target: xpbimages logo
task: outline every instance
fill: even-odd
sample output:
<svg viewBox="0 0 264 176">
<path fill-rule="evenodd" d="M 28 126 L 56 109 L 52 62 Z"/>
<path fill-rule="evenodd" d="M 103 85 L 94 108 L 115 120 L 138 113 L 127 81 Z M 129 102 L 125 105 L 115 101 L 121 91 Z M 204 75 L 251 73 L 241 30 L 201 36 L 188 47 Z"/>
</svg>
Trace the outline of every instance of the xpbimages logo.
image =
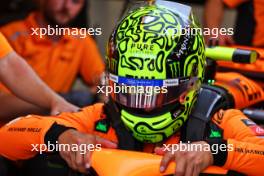
<svg viewBox="0 0 264 176">
<path fill-rule="evenodd" d="M 80 154 L 85 154 L 89 151 L 101 151 L 101 144 L 59 144 L 57 140 L 55 144 L 54 144 L 49 141 L 48 142 L 47 144 L 31 144 L 32 149 L 30 150 L 42 154 L 45 152 L 56 152 L 65 151 L 80 152 Z"/>
<path fill-rule="evenodd" d="M 213 154 L 217 154 L 218 152 L 233 151 L 234 151 L 234 147 L 233 144 L 214 144 L 210 145 L 206 143 L 207 144 L 195 143 L 191 143 L 189 140 L 187 143 L 183 143 L 181 140 L 180 143 L 176 144 L 163 144 L 163 150 L 167 152 L 171 152 L 173 153 L 177 152 L 192 151 L 196 151 L 194 152 L 201 151 L 207 151 L 212 153 Z"/>
<path fill-rule="evenodd" d="M 97 86 L 97 93 L 106 94 L 104 95 L 108 96 L 112 93 L 117 94 L 128 94 L 126 93 L 133 94 L 146 94 L 147 96 L 151 96 L 155 94 L 163 93 L 164 94 L 168 92 L 167 86 L 161 86 L 163 87 L 155 86 L 136 86 L 124 85 L 119 85 L 114 83 L 114 85 L 113 86 L 105 85 L 101 86 Z"/>
<path fill-rule="evenodd" d="M 31 28 L 32 32 L 31 35 L 35 35 L 41 37 L 39 38 L 43 38 L 43 36 L 62 35 L 66 35 L 73 36 L 81 38 L 85 38 L 88 36 L 98 35 L 102 35 L 102 29 L 100 28 L 63 28 L 56 25 L 54 27 L 50 25 L 49 24 L 47 28 Z"/>
<path fill-rule="evenodd" d="M 210 36 L 213 38 L 218 38 L 220 34 L 220 36 L 230 36 L 234 35 L 234 29 L 232 28 L 215 28 L 209 29 L 211 28 L 206 28 L 190 27 L 188 24 L 186 27 L 178 29 L 179 28 L 168 28 L 164 29 L 163 34 L 170 36 L 176 37 L 180 34 L 181 35 L 190 35 L 190 36 L 199 34 L 205 36 Z"/>
</svg>

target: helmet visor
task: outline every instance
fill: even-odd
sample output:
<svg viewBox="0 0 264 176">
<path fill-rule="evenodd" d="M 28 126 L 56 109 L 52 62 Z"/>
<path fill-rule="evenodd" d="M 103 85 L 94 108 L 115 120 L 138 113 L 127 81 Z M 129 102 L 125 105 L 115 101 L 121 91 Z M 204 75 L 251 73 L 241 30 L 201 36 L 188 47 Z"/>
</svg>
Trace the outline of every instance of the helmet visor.
<svg viewBox="0 0 264 176">
<path fill-rule="evenodd" d="M 113 100 L 120 104 L 129 108 L 146 108 L 151 109 L 164 106 L 175 102 L 179 100 L 180 96 L 188 92 L 193 86 L 196 79 L 188 77 L 161 80 L 153 79 L 139 79 L 123 77 L 111 74 L 109 74 L 108 77 L 109 85 L 112 89 L 111 96 Z"/>
</svg>

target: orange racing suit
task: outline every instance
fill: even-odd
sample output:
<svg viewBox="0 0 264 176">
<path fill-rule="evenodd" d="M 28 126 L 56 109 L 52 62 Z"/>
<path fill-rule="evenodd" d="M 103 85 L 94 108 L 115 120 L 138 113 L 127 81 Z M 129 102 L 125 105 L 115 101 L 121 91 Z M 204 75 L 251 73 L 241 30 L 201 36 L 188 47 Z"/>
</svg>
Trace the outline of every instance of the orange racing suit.
<svg viewBox="0 0 264 176">
<path fill-rule="evenodd" d="M 103 104 L 95 104 L 95 105 L 84 108 L 80 112 L 74 113 L 63 113 L 57 116 L 44 117 L 35 115 L 30 115 L 16 119 L 7 124 L 0 129 L 0 155 L 12 160 L 23 160 L 31 158 L 39 153 L 36 151 L 32 151 L 32 144 L 45 144 L 45 137 L 48 131 L 56 126 L 65 128 L 66 131 L 70 127 L 84 133 L 94 134 L 113 141 L 117 143 L 117 137 L 114 128 L 111 127 L 104 133 L 95 130 L 95 125 L 98 120 L 106 118 L 103 112 Z M 224 168 L 231 170 L 238 171 L 245 174 L 253 176 L 258 176 L 263 174 L 264 148 L 264 130 L 253 122 L 243 115 L 241 111 L 231 109 L 225 111 L 221 110 L 214 114 L 212 121 L 213 123 L 223 130 L 223 138 L 226 142 L 226 144 L 233 144 L 233 150 L 226 153 L 225 157 L 217 157 L 221 158 Z M 180 139 L 178 133 L 167 140 L 166 144 L 178 143 Z M 151 144 L 146 144 L 144 151 L 149 152 L 153 151 L 150 146 Z M 51 136 L 54 138 L 55 135 Z"/>
</svg>

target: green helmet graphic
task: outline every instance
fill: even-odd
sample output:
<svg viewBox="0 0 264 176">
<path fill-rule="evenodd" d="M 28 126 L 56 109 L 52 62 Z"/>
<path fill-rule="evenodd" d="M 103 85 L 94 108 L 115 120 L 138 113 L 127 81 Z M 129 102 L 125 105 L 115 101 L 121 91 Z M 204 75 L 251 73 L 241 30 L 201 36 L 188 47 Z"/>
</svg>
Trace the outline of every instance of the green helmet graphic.
<svg viewBox="0 0 264 176">
<path fill-rule="evenodd" d="M 107 64 L 109 85 L 113 87 L 119 86 L 125 89 L 119 93 L 112 93 L 111 98 L 120 108 L 121 114 L 121 118 L 126 127 L 130 130 L 135 138 L 140 141 L 150 143 L 154 143 L 162 141 L 170 136 L 179 130 L 187 119 L 196 100 L 197 94 L 204 76 L 205 58 L 205 50 L 203 37 L 198 33 L 192 34 L 190 30 L 198 27 L 194 20 L 192 15 L 185 16 L 181 13 L 170 10 L 168 7 L 154 4 L 141 7 L 129 12 L 121 21 L 115 29 L 109 40 L 107 51 Z"/>
</svg>

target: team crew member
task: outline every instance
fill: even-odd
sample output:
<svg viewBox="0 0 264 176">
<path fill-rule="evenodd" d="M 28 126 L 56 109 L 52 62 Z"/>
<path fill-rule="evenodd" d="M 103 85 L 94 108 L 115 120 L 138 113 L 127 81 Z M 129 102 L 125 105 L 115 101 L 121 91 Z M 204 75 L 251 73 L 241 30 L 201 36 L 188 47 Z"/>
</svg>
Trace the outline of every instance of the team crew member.
<svg viewBox="0 0 264 176">
<path fill-rule="evenodd" d="M 97 104 L 87 107 L 76 113 L 64 113 L 56 117 L 26 116 L 11 122 L 0 129 L 0 155 L 13 160 L 29 159 L 37 155 L 38 151 L 32 151 L 32 144 L 46 144 L 50 142 L 55 144 L 57 140 L 59 144 L 94 144 L 99 143 L 105 147 L 132 150 L 141 150 L 147 152 L 155 152 L 159 154 L 164 154 L 159 171 L 164 172 L 170 161 L 176 161 L 176 175 L 196 176 L 207 167 L 213 164 L 249 175 L 263 175 L 264 143 L 263 135 L 255 130 L 258 126 L 251 121 L 238 110 L 221 110 L 221 107 L 214 107 L 207 96 L 203 97 L 205 92 L 209 93 L 212 89 L 201 88 L 201 83 L 203 79 L 205 68 L 205 50 L 203 37 L 198 34 L 181 34 L 181 28 L 188 27 L 198 27 L 192 20 L 193 14 L 179 14 L 168 7 L 155 4 L 136 8 L 123 18 L 111 36 L 108 45 L 108 80 L 110 86 L 134 86 L 139 91 L 123 92 L 116 94 L 112 93 L 110 101 L 105 104 Z M 209 151 L 178 151 L 174 153 L 168 151 L 162 152 L 160 148 L 154 148 L 163 144 L 176 144 L 180 141 L 192 140 L 203 146 L 217 144 L 233 146 L 233 150 L 223 150 L 214 155 Z M 72 168 L 84 173 L 90 165 L 89 157 L 91 153 L 87 151 L 84 155 L 74 151 L 60 151 L 60 155 L 68 164 Z M 213 118 L 206 122 L 205 129 L 199 123 L 194 126 L 190 124 L 196 119 L 204 118 L 209 115 Z M 170 27 L 178 30 L 173 34 L 164 32 Z M 147 92 L 151 86 L 155 90 Z M 194 137 L 198 134 L 202 137 Z"/>
<path fill-rule="evenodd" d="M 83 30 L 79 34 L 72 35 L 68 33 L 73 21 L 84 7 L 84 0 L 73 1 L 71 0 L 37 0 L 36 3 L 38 4 L 39 10 L 31 13 L 26 19 L 10 23 L 4 26 L 0 29 L 16 52 L 21 55 L 45 83 L 55 91 L 62 94 L 68 101 L 76 105 L 81 106 L 87 105 L 93 101 L 93 93 L 95 93 L 95 89 L 99 82 L 99 78 L 104 70 L 104 64 L 96 45 L 96 44 L 92 37 L 96 35 L 96 31 L 92 32 L 90 31 L 96 29 L 89 29 L 89 33 Z M 91 90 L 91 94 L 87 91 L 71 91 L 72 86 L 78 75 L 81 75 L 87 85 Z M 40 32 L 46 29 L 47 33 L 48 34 L 40 36 Z M 60 32 L 56 33 L 52 31 L 48 31 L 49 28 L 54 31 L 60 29 Z M 14 106 L 21 104 L 13 102 Z M 61 32 L 64 27 L 65 33 Z M 80 35 L 84 33 L 88 35 Z"/>
<path fill-rule="evenodd" d="M 0 32 L 0 81 L 5 85 L 18 97 L 29 103 L 33 104 L 36 106 L 46 109 L 50 109 L 52 115 L 65 111 L 74 112 L 78 110 L 78 108 L 70 104 L 60 97 L 43 83 L 37 76 L 27 63 L 15 53 L 3 35 Z M 0 97 L 0 105 L 1 103 L 0 110 L 0 121 L 5 121 L 9 120 L 3 115 L 6 109 L 13 110 L 13 106 L 5 107 L 7 106 L 4 101 Z M 26 112 L 23 113 L 26 114 Z"/>
<path fill-rule="evenodd" d="M 205 27 L 209 27 L 210 29 L 215 28 L 220 28 L 222 21 L 224 13 L 224 4 L 230 8 L 238 8 L 238 15 L 236 24 L 235 35 L 235 43 L 241 45 L 249 45 L 257 47 L 264 47 L 264 33 L 263 35 L 264 28 L 263 24 L 264 14 L 263 16 L 264 8 L 264 2 L 261 0 L 256 0 L 250 1 L 252 0 L 207 0 L 204 13 L 205 19 Z M 226 45 L 234 43 L 232 36 L 220 35 L 218 39 L 220 45 Z"/>
<path fill-rule="evenodd" d="M 207 0 L 205 7 L 205 27 L 211 28 L 220 28 L 222 21 L 224 13 L 224 5 L 230 8 L 237 8 L 237 17 L 234 36 L 222 35 L 220 33 L 218 38 L 210 38 L 210 36 L 206 37 L 208 45 L 209 43 L 209 39 L 212 40 L 212 44 L 216 44 L 217 39 L 219 45 L 238 45 L 249 46 L 263 49 L 264 45 L 264 26 L 263 22 L 264 18 L 264 1 L 260 0 Z M 255 63 L 251 64 L 247 64 L 229 63 L 222 61 L 218 63 L 220 71 L 233 71 L 238 72 L 252 79 L 263 87 L 264 87 L 264 79 L 263 75 L 264 71 L 264 62 L 263 58 L 259 58 Z"/>
</svg>

